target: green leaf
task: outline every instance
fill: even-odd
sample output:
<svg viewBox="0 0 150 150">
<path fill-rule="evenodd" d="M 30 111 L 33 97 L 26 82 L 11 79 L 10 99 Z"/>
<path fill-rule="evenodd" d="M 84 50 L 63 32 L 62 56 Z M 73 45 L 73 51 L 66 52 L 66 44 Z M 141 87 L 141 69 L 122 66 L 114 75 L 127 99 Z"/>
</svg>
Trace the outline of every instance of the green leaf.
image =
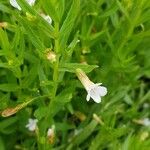
<svg viewBox="0 0 150 150">
<path fill-rule="evenodd" d="M 38 36 L 37 31 L 33 28 L 32 27 L 31 23 L 28 21 L 20 17 L 20 21 L 21 23 L 24 27 L 26 31 L 26 33 L 32 43 L 37 49 L 45 51 L 44 50 L 45 48 L 46 50 L 46 48 Z"/>
<path fill-rule="evenodd" d="M 78 42 L 78 38 L 79 32 L 77 32 L 75 36 L 74 37 L 74 38 L 70 44 L 68 46 L 66 51 L 70 58 L 72 55 L 73 51 L 75 48 Z M 63 61 L 64 61 L 64 60 L 63 59 Z"/>
<path fill-rule="evenodd" d="M 130 145 L 132 140 L 132 134 L 131 132 L 125 140 L 123 144 L 122 143 L 122 147 L 121 150 L 129 150 Z"/>
<path fill-rule="evenodd" d="M 11 117 L 13 118 L 4 119 L 6 120 L 1 120 L 0 125 L 0 132 L 3 132 L 4 129 L 10 126 L 15 123 L 17 123 L 15 122 L 19 119 L 16 117 Z"/>
<path fill-rule="evenodd" d="M 40 83 L 41 88 L 44 92 L 45 94 L 49 94 L 50 92 L 50 90 L 48 86 L 53 86 L 53 82 L 48 80 L 44 71 L 42 65 L 39 64 L 38 68 L 38 72 Z"/>
<path fill-rule="evenodd" d="M 108 8 L 105 12 L 104 11 L 102 15 L 99 16 L 101 17 L 108 17 L 114 13 L 118 10 L 118 7 L 115 2 L 114 2 L 109 9 Z"/>
<path fill-rule="evenodd" d="M 1 136 L 0 137 L 0 150 L 5 150 L 5 147 L 4 142 Z"/>
<path fill-rule="evenodd" d="M 0 3 L 0 11 L 3 12 L 7 13 L 11 13 L 11 10 L 1 2 Z"/>
<path fill-rule="evenodd" d="M 60 67 L 59 71 L 64 71 L 65 73 L 65 71 L 73 73 L 75 73 L 77 68 L 79 68 L 83 70 L 84 72 L 88 73 L 92 71 L 94 69 L 98 67 L 97 65 L 89 65 L 77 63 L 63 63 L 65 64 L 61 64 Z"/>
<path fill-rule="evenodd" d="M 72 92 L 73 92 L 72 88 L 68 88 L 64 90 L 57 96 L 56 97 L 51 103 L 50 106 L 49 110 L 50 108 L 50 115 L 53 116 L 63 108 L 65 104 L 71 101 L 72 96 Z"/>
<path fill-rule="evenodd" d="M 47 107 L 42 107 L 38 108 L 34 113 L 34 116 L 39 120 L 40 120 L 44 117 L 46 116 L 48 109 Z"/>
<path fill-rule="evenodd" d="M 85 127 L 84 127 L 83 131 L 81 131 L 78 135 L 74 137 L 72 141 L 72 145 L 79 145 L 80 144 L 85 140 L 92 134 L 96 127 L 98 123 L 94 120 L 93 120 Z"/>
<path fill-rule="evenodd" d="M 51 24 L 48 23 L 44 18 L 40 16 L 36 10 L 35 10 L 28 4 L 23 0 L 17 0 L 17 1 L 19 5 L 20 6 L 21 6 L 23 12 L 24 10 L 24 13 L 28 12 L 29 13 L 32 15 L 36 16 L 38 20 L 42 21 L 41 22 L 41 26 L 39 23 L 40 26 L 45 27 L 45 29 L 49 34 L 51 37 L 52 38 L 54 38 L 54 29 Z"/>
<path fill-rule="evenodd" d="M 20 88 L 17 84 L 13 84 L 10 83 L 6 84 L 0 84 L 0 90 L 7 92 L 16 91 Z"/>
<path fill-rule="evenodd" d="M 59 22 L 60 21 L 58 15 L 58 14 L 55 8 L 56 8 L 55 5 L 54 1 L 52 0 L 43 0 L 43 6 L 46 12 L 54 21 L 55 22 Z M 60 1 L 56 2 L 59 3 L 59 2 Z"/>
<path fill-rule="evenodd" d="M 37 65 L 33 65 L 33 67 L 31 68 L 29 73 L 28 76 L 26 76 L 22 82 L 21 86 L 22 84 L 22 88 L 28 88 L 29 86 L 30 85 L 34 82 L 37 76 Z"/>
<path fill-rule="evenodd" d="M 8 37 L 5 31 L 0 28 L 0 44 L 5 56 L 13 57 L 13 54 L 10 50 L 10 45 Z"/>
<path fill-rule="evenodd" d="M 119 127 L 116 129 L 105 126 L 102 126 L 101 130 L 102 131 L 98 133 L 93 140 L 89 148 L 89 150 L 101 149 L 99 148 L 101 147 L 109 142 L 113 141 L 120 137 L 121 137 L 127 133 L 129 132 L 127 127 L 123 126 L 124 127 Z M 104 135 L 106 136 L 101 136 Z"/>
<path fill-rule="evenodd" d="M 59 122 L 61 123 L 58 122 L 55 124 L 58 130 L 63 131 L 65 131 L 70 130 L 75 128 L 75 125 L 71 124 L 68 123 L 64 121 L 65 122 Z"/>
<path fill-rule="evenodd" d="M 61 20 L 62 17 L 64 12 L 65 6 L 65 0 L 59 0 L 61 1 L 56 1 L 57 5 L 58 5 L 56 9 L 56 11 L 57 11 L 59 16 L 59 20 Z"/>
<path fill-rule="evenodd" d="M 60 48 L 62 51 L 65 47 L 68 40 L 70 34 L 74 25 L 76 17 L 77 17 L 79 9 L 80 4 L 80 0 L 73 0 L 72 6 L 71 7 L 64 22 L 63 23 L 63 24 L 60 30 L 59 40 L 60 44 Z"/>
</svg>

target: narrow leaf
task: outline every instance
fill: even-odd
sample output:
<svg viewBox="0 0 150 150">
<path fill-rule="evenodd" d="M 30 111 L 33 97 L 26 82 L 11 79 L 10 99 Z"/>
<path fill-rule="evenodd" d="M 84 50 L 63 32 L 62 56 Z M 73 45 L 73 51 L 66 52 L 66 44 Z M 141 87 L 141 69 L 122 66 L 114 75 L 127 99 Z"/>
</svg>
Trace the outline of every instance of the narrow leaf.
<svg viewBox="0 0 150 150">
<path fill-rule="evenodd" d="M 65 21 L 64 21 L 62 26 L 60 30 L 59 43 L 60 41 L 60 48 L 61 50 L 64 49 L 67 42 L 70 34 L 72 30 L 73 26 L 75 22 L 75 20 L 78 14 L 80 4 L 80 0 L 73 0 L 73 2 L 69 12 L 68 13 L 66 18 Z"/>
<path fill-rule="evenodd" d="M 75 73 L 77 68 L 79 68 L 83 70 L 84 72 L 88 73 L 92 71 L 94 69 L 98 67 L 97 65 L 89 65 L 77 63 L 63 63 L 65 64 L 61 64 L 60 69 L 60 71 L 65 71 Z"/>
</svg>

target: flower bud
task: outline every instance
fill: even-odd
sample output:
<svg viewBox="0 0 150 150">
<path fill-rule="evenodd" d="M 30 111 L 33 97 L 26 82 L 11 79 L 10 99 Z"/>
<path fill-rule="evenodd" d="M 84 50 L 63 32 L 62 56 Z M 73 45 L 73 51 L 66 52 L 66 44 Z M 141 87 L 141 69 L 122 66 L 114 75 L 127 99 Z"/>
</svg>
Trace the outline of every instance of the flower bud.
<svg viewBox="0 0 150 150">
<path fill-rule="evenodd" d="M 86 115 L 83 113 L 79 111 L 77 111 L 76 110 L 75 115 L 80 121 L 84 121 L 86 119 Z"/>
<path fill-rule="evenodd" d="M 47 133 L 48 143 L 53 144 L 55 139 L 55 133 L 54 129 L 55 131 L 55 126 L 53 124 L 52 127 L 48 129 Z"/>
<path fill-rule="evenodd" d="M 56 62 L 56 54 L 52 51 L 48 51 L 46 55 L 46 57 L 51 63 Z"/>
<path fill-rule="evenodd" d="M 6 22 L 0 22 L 0 28 L 7 28 L 8 27 L 8 23 Z"/>
<path fill-rule="evenodd" d="M 24 107 L 24 104 L 20 104 L 15 107 L 9 108 L 5 108 L 7 109 L 3 110 L 1 115 L 4 117 L 8 117 L 18 112 L 18 111 Z"/>
<path fill-rule="evenodd" d="M 16 113 L 23 108 L 29 104 L 32 100 L 25 102 L 21 104 L 19 104 L 15 107 L 6 108 L 6 109 L 2 111 L 1 115 L 4 117 L 8 117 Z"/>
<path fill-rule="evenodd" d="M 27 12 L 26 11 L 26 16 L 29 21 L 35 21 L 36 20 L 36 16 L 33 15 Z"/>
</svg>

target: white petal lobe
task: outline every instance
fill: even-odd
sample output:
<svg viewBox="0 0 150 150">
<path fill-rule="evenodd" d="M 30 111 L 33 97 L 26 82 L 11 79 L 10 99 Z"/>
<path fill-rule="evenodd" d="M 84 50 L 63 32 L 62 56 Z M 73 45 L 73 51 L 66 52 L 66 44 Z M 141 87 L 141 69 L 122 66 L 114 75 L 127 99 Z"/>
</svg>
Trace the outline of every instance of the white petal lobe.
<svg viewBox="0 0 150 150">
<path fill-rule="evenodd" d="M 29 118 L 28 123 L 26 126 L 26 129 L 27 127 L 29 131 L 34 131 L 36 129 L 38 120 L 37 119 L 33 119 Z"/>
<path fill-rule="evenodd" d="M 21 10 L 21 8 L 18 4 L 16 0 L 10 0 L 10 3 L 11 5 L 19 10 Z"/>
<path fill-rule="evenodd" d="M 100 96 L 105 96 L 107 93 L 107 88 L 102 86 L 98 86 L 97 89 Z"/>
<path fill-rule="evenodd" d="M 90 95 L 88 93 L 86 99 L 88 102 L 90 99 Z"/>
<path fill-rule="evenodd" d="M 90 97 L 97 103 L 100 103 L 101 102 L 101 98 L 95 89 L 91 89 L 90 93 Z"/>
<path fill-rule="evenodd" d="M 29 5 L 32 6 L 34 5 L 36 0 L 26 0 Z"/>
<path fill-rule="evenodd" d="M 52 22 L 52 20 L 50 16 L 48 15 L 46 15 L 42 13 L 41 15 L 50 25 Z"/>
</svg>

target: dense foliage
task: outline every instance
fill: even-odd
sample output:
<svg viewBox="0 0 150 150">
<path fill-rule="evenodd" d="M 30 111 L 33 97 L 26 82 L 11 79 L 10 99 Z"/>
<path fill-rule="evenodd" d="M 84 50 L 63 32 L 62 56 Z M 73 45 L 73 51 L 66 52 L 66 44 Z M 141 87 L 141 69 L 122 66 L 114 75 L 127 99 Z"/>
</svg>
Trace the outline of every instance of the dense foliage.
<svg viewBox="0 0 150 150">
<path fill-rule="evenodd" d="M 150 106 L 150 14 L 150 0 L 37 0 L 34 6 L 31 6 L 23 0 L 17 0 L 21 10 L 19 10 L 10 5 L 9 0 L 0 0 L 0 108 L 1 112 L 0 123 L 0 150 L 11 150 L 15 149 L 22 150 L 47 150 L 51 149 L 58 150 L 139 150 L 148 150 L 150 146 Z M 91 99 L 88 103 L 86 100 L 86 91 L 76 76 L 76 68 L 82 69 L 94 83 L 102 82 L 108 90 L 107 96 L 103 97 L 101 103 L 96 103 Z M 35 131 L 29 131 L 26 127 L 29 118 L 34 118 L 38 119 L 37 127 Z M 52 23 L 47 22 L 40 14 L 43 13 L 51 17 Z M 47 130 L 53 126 L 54 134 L 47 137 Z"/>
</svg>

